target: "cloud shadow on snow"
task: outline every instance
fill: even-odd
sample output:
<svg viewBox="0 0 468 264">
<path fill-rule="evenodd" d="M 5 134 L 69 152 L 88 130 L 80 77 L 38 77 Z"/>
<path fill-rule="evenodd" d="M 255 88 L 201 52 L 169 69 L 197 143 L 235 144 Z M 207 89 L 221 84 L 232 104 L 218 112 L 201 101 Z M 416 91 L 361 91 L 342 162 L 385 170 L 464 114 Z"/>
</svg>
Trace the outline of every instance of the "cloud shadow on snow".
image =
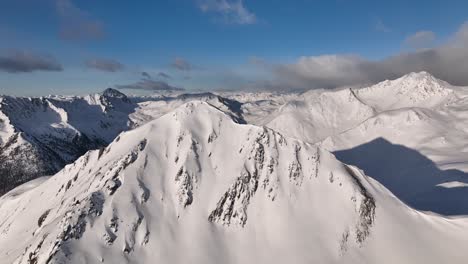
<svg viewBox="0 0 468 264">
<path fill-rule="evenodd" d="M 365 174 L 377 180 L 396 195 L 399 198 L 410 206 L 419 210 L 430 211 L 445 215 L 468 215 L 468 187 L 457 187 L 449 188 L 437 185 L 455 181 L 468 184 L 468 173 L 456 169 L 442 170 L 438 168 L 434 162 L 419 152 L 401 145 L 394 144 L 382 138 L 379 138 L 351 149 L 336 151 L 334 153 L 339 160 L 345 163 L 356 166 L 365 171 Z"/>
</svg>

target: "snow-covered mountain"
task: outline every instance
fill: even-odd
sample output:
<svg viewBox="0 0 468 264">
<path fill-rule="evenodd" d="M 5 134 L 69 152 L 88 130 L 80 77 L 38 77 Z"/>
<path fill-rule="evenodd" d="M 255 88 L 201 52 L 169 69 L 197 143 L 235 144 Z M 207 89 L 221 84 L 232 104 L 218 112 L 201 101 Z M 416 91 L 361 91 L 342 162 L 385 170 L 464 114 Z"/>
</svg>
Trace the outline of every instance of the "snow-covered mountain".
<svg viewBox="0 0 468 264">
<path fill-rule="evenodd" d="M 240 103 L 211 93 L 191 94 L 178 94 L 173 96 L 147 97 L 129 97 L 117 90 L 109 88 L 102 93 L 89 95 L 83 97 L 75 96 L 66 97 L 58 96 L 52 96 L 36 98 L 22 98 L 6 96 L 0 97 L 0 195 L 20 184 L 40 176 L 55 174 L 67 164 L 72 162 L 89 150 L 107 146 L 119 133 L 139 126 L 161 116 L 186 102 L 195 100 L 206 101 L 224 111 L 240 122 L 244 122 Z"/>
<path fill-rule="evenodd" d="M 468 253 L 459 247 L 468 243 L 468 219 L 451 219 L 418 212 L 406 206 L 379 183 L 364 175 L 358 168 L 342 164 L 331 154 L 313 145 L 284 136 L 270 129 L 235 122 L 233 118 L 209 103 L 189 102 L 169 113 L 136 129 L 123 133 L 104 149 L 89 152 L 51 178 L 31 182 L 12 191 L 0 198 L 0 258 L 6 263 L 285 263 L 440 263 L 448 260 L 452 263 L 466 263 Z"/>
<path fill-rule="evenodd" d="M 454 87 L 443 81 L 437 79 L 426 72 L 412 73 L 395 80 L 388 80 L 369 87 L 332 90 L 312 90 L 286 102 L 274 112 L 270 112 L 261 119 L 260 123 L 291 136 L 310 142 L 318 142 L 330 136 L 336 135 L 357 126 L 368 119 L 386 111 L 417 107 L 421 108 L 436 109 L 453 103 L 458 97 L 458 93 L 454 91 Z"/>
<path fill-rule="evenodd" d="M 454 92 L 451 88 L 452 86 L 446 82 L 438 79 L 426 72 L 421 72 L 417 73 L 411 73 L 395 80 L 387 80 L 372 86 L 354 90 L 358 98 L 367 104 L 381 111 L 387 110 L 391 110 L 410 107 L 419 107 L 432 108 L 437 106 L 444 102 L 446 102 L 453 98 Z"/>
<path fill-rule="evenodd" d="M 27 182 L 0 197 L 0 263 L 306 263 L 465 263 L 468 255 L 463 247 L 468 241 L 468 161 L 464 155 L 468 149 L 468 88 L 452 86 L 422 71 L 367 87 L 310 91 L 303 93 L 236 93 L 164 94 L 146 97 L 128 97 L 115 89 L 108 89 L 100 94 L 78 97 L 51 96 L 38 98 L 0 97 L 0 180 L 4 181 L 4 192 L 36 176 L 58 174 Z"/>
<path fill-rule="evenodd" d="M 425 72 L 408 74 L 396 80 L 385 81 L 370 87 L 334 90 L 314 90 L 302 94 L 262 93 L 221 93 L 222 97 L 213 93 L 164 95 L 147 97 L 128 97 L 113 88 L 102 93 L 81 97 L 67 97 L 53 96 L 38 98 L 28 98 L 0 97 L 0 167 L 1 193 L 23 182 L 38 176 L 53 174 L 88 150 L 106 146 L 122 131 L 135 128 L 159 117 L 190 101 L 206 101 L 227 113 L 240 122 L 267 126 L 285 135 L 312 143 L 324 141 L 323 146 L 332 151 L 353 148 L 380 137 L 388 141 L 420 151 L 443 169 L 468 170 L 459 153 L 465 151 L 465 136 L 468 128 L 464 125 L 468 120 L 465 114 L 466 89 L 451 86 Z"/>
<path fill-rule="evenodd" d="M 426 210 L 448 215 L 468 215 L 468 161 L 463 153 L 467 152 L 468 132 L 467 105 L 468 89 L 460 87 L 454 87 L 423 72 L 418 74 L 413 73 L 393 81 L 386 81 L 371 87 L 357 90 L 355 94 L 366 104 L 378 109 L 375 115 L 336 135 L 331 135 L 321 143 L 323 147 L 334 152 L 341 161 L 358 166 L 368 174 L 381 182 L 401 199 L 417 209 Z M 379 100 L 378 94 L 383 94 Z"/>
<path fill-rule="evenodd" d="M 244 117 L 248 122 L 267 126 L 286 135 L 311 143 L 318 143 L 328 150 L 335 152 L 340 160 L 357 166 L 382 183 L 399 197 L 415 208 L 450 215 L 468 215 L 468 161 L 466 157 L 468 137 L 468 89 L 464 87 L 455 87 L 424 72 L 409 74 L 395 80 L 388 80 L 369 87 L 332 90 L 313 90 L 294 97 L 292 95 L 283 101 L 263 95 L 250 94 L 244 97 L 245 102 L 242 107 L 244 111 Z"/>
</svg>

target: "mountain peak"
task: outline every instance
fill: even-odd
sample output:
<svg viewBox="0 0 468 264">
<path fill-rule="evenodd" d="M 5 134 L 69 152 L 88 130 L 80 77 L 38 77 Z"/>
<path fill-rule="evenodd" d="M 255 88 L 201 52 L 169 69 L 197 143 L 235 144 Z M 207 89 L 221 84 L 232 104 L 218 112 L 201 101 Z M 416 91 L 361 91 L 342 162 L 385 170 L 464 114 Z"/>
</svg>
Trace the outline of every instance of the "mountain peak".
<svg viewBox="0 0 468 264">
<path fill-rule="evenodd" d="M 354 90 L 358 98 L 377 109 L 384 110 L 395 109 L 409 107 L 429 107 L 438 105 L 448 99 L 453 93 L 450 84 L 436 78 L 425 70 L 420 72 L 412 72 L 394 80 L 386 80 L 369 87 Z"/>
<path fill-rule="evenodd" d="M 412 72 L 403 76 L 396 80 L 394 81 L 401 80 L 407 80 L 405 81 L 411 80 L 422 81 L 431 82 L 435 82 L 437 83 L 442 82 L 442 81 L 438 79 L 428 72 L 424 71 L 420 71 L 422 72 Z"/>
<path fill-rule="evenodd" d="M 126 99 L 128 97 L 125 94 L 116 89 L 112 88 L 106 88 L 102 93 L 103 96 L 109 97 L 122 99 Z"/>
<path fill-rule="evenodd" d="M 411 73 L 404 75 L 406 76 L 421 77 L 421 76 L 424 77 L 433 77 L 433 75 L 426 71 L 421 71 L 419 72 L 411 72 Z"/>
<path fill-rule="evenodd" d="M 89 152 L 74 163 L 69 165 L 48 181 L 22 195 L 16 195 L 14 208 L 8 197 L 0 201 L 0 215 L 9 221 L 0 225 L 2 232 L 0 243 L 5 252 L 13 252 L 13 246 L 20 249 L 4 257 L 6 262 L 30 263 L 78 263 L 82 255 L 78 247 L 93 258 L 110 263 L 120 263 L 127 260 L 132 263 L 148 263 L 157 262 L 170 263 L 185 262 L 192 256 L 209 256 L 213 248 L 207 245 L 216 240 L 220 251 L 231 250 L 236 255 L 245 255 L 240 263 L 256 258 L 256 254 L 244 250 L 244 243 L 232 236 L 243 236 L 249 241 L 257 241 L 261 245 L 267 245 L 272 241 L 268 234 L 279 226 L 279 234 L 273 243 L 280 243 L 285 238 L 292 241 L 296 233 L 317 228 L 324 230 L 332 237 L 326 242 L 331 254 L 336 255 L 359 248 L 375 230 L 376 206 L 370 184 L 364 175 L 339 163 L 332 155 L 306 143 L 284 137 L 271 129 L 234 123 L 216 107 L 204 102 L 189 102 L 160 118 L 138 128 L 124 133 L 104 149 Z M 319 202 L 310 204 L 310 193 L 322 193 L 318 198 L 328 202 L 326 208 Z M 222 259 L 195 259 L 194 263 L 219 263 Z M 290 224 L 291 202 L 295 204 L 293 214 L 302 216 Z M 14 210 L 33 200 L 32 210 Z M 187 233 L 192 235 L 196 245 L 185 244 Z M 277 218 L 275 225 L 264 227 L 271 218 Z M 17 240 L 19 232 L 28 234 L 27 239 Z M 330 217 L 334 219 L 333 224 L 324 225 Z M 306 244 L 317 244 L 313 236 Z M 268 258 L 261 258 L 259 263 L 269 263 Z M 289 251 L 288 260 L 298 252 Z M 177 252 L 186 249 L 190 251 L 181 255 Z M 19 222 L 12 219 L 26 219 Z"/>
</svg>

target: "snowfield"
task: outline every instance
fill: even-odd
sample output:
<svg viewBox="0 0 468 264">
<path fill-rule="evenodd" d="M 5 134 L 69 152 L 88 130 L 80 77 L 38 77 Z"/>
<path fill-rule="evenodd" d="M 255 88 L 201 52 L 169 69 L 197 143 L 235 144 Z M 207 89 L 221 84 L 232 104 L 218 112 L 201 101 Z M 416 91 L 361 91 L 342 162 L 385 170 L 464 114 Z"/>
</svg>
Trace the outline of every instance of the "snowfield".
<svg viewBox="0 0 468 264">
<path fill-rule="evenodd" d="M 6 190 L 31 179 L 0 197 L 0 263 L 328 263 L 466 263 L 468 239 L 468 162 L 466 156 L 468 137 L 468 88 L 451 86 L 423 71 L 368 87 L 310 91 L 290 94 L 262 93 L 179 94 L 149 97 L 128 97 L 116 90 L 108 89 L 104 93 L 83 97 L 66 97 L 26 98 L 0 97 L 0 175 L 0 179 L 9 179 Z"/>
</svg>

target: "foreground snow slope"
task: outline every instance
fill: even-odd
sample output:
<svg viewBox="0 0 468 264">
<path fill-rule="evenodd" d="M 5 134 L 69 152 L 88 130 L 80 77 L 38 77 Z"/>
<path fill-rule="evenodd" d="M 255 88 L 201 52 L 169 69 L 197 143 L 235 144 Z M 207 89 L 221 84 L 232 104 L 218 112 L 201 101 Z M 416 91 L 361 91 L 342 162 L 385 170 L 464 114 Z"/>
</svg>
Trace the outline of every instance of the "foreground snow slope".
<svg viewBox="0 0 468 264">
<path fill-rule="evenodd" d="M 331 154 L 316 147 L 291 138 L 286 138 L 270 129 L 236 123 L 228 115 L 207 103 L 193 102 L 184 105 L 154 121 L 121 135 L 105 149 L 88 153 L 50 179 L 15 190 L 0 198 L 0 259 L 6 263 L 283 263 L 439 263 L 466 263 L 468 252 L 462 248 L 468 243 L 468 221 L 464 219 L 450 219 L 426 214 L 410 209 L 377 182 L 363 175 L 358 169 L 340 163 Z"/>
</svg>

